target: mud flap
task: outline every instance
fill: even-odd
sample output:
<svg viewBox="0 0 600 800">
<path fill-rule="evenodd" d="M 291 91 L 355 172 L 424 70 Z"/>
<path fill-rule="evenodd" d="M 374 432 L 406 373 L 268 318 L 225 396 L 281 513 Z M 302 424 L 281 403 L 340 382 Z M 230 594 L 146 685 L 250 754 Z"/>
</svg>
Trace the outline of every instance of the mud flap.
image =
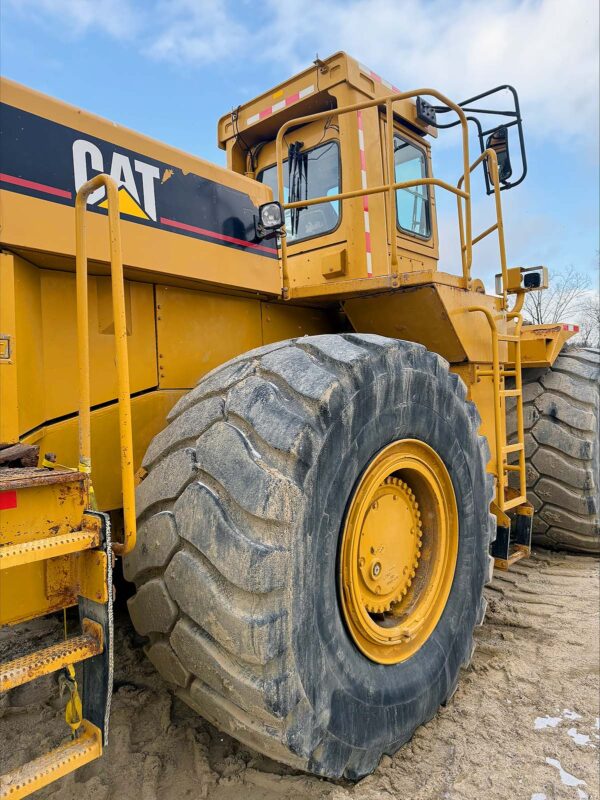
<svg viewBox="0 0 600 800">
<path fill-rule="evenodd" d="M 104 646 L 102 653 L 83 662 L 83 689 L 82 693 L 83 717 L 97 727 L 102 733 L 103 746 L 107 746 L 113 681 L 113 658 L 114 650 L 113 611 L 112 550 L 110 520 L 108 514 L 87 510 L 86 514 L 98 518 L 101 523 L 101 547 L 107 555 L 106 568 L 107 603 L 101 603 L 79 596 L 79 613 L 81 622 L 85 618 L 92 620 L 102 626 Z"/>
</svg>

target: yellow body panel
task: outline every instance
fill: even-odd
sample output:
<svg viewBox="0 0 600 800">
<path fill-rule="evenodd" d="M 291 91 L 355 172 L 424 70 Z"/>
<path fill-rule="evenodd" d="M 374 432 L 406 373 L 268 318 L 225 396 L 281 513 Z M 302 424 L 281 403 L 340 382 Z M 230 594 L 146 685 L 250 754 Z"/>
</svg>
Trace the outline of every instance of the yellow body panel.
<svg viewBox="0 0 600 800">
<path fill-rule="evenodd" d="M 81 139 L 93 143 L 104 142 L 110 146 L 97 166 L 109 173 L 113 166 L 114 156 L 132 151 L 131 161 L 144 158 L 161 163 L 160 176 L 155 180 L 156 214 L 160 218 L 160 188 L 179 175 L 192 174 L 248 196 L 257 205 L 271 198 L 271 190 L 252 180 L 134 132 L 99 117 L 45 96 L 6 79 L 1 80 L 2 103 L 78 132 Z M 139 270 L 142 274 L 157 273 L 167 277 L 183 277 L 273 294 L 280 292 L 279 266 L 276 259 L 267 259 L 248 251 L 244 252 L 148 225 L 142 214 L 123 216 L 123 261 L 125 266 Z M 59 257 L 56 263 L 64 268 L 75 255 L 75 239 L 72 207 L 46 199 L 20 194 L 3 188 L 0 192 L 0 222 L 3 246 L 26 253 L 35 263 L 37 253 L 51 253 Z M 109 256 L 105 216 L 94 213 L 89 221 L 89 257 L 92 262 L 108 262 Z M 74 157 L 70 172 L 59 189 L 72 194 L 77 186 Z"/>
</svg>

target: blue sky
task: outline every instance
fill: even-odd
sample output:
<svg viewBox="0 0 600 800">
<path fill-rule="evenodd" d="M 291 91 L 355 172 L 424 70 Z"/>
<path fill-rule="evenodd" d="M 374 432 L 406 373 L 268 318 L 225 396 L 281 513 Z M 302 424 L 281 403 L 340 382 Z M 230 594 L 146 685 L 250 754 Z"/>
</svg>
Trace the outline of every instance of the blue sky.
<svg viewBox="0 0 600 800">
<path fill-rule="evenodd" d="M 521 95 L 530 171 L 524 185 L 504 195 L 509 261 L 515 265 L 546 264 L 553 272 L 571 264 L 589 275 L 592 288 L 597 287 L 598 229 L 598 0 L 488 0 L 485 5 L 467 0 L 333 0 L 308 4 L 290 0 L 221 0 L 1 0 L 1 74 L 209 160 L 223 164 L 223 154 L 216 146 L 217 117 L 310 64 L 317 52 L 323 57 L 342 48 L 403 89 L 433 85 L 457 101 L 501 83 L 513 83 Z M 443 269 L 455 272 L 457 261 L 453 203 L 441 224 Z M 433 152 L 440 177 L 457 175 L 460 155 L 442 135 Z M 495 252 L 491 243 L 482 248 L 475 265 L 488 279 Z M 486 225 L 483 201 L 475 208 L 482 228 Z"/>
</svg>

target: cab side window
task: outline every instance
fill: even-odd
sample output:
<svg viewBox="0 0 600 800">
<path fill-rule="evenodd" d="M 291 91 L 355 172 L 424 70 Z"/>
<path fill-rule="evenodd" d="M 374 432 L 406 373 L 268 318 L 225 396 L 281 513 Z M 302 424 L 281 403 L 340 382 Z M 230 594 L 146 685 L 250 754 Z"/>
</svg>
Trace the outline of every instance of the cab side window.
<svg viewBox="0 0 600 800">
<path fill-rule="evenodd" d="M 431 234 L 430 217 L 430 204 L 428 186 L 422 185 L 396 190 L 397 221 L 398 227 L 404 232 L 424 238 L 429 238 Z M 425 152 L 411 143 L 396 135 L 394 135 L 395 183 L 415 180 L 427 177 L 427 165 Z"/>
</svg>

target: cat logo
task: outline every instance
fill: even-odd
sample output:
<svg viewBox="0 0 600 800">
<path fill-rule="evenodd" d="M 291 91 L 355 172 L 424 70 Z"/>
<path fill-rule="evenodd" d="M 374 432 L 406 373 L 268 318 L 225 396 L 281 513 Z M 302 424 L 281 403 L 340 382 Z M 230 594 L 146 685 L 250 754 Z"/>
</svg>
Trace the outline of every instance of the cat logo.
<svg viewBox="0 0 600 800">
<path fill-rule="evenodd" d="M 155 183 L 160 177 L 160 170 L 155 166 L 134 158 L 133 162 L 128 156 L 113 150 L 110 160 L 110 175 L 117 184 L 119 192 L 119 209 L 122 214 L 156 222 L 157 218 L 156 208 Z M 82 139 L 78 139 L 73 142 L 73 166 L 76 191 L 95 174 L 104 172 L 108 166 L 99 147 L 92 142 Z M 102 208 L 107 208 L 107 200 L 105 196 L 105 188 L 101 187 L 89 196 L 87 204 Z"/>
</svg>

